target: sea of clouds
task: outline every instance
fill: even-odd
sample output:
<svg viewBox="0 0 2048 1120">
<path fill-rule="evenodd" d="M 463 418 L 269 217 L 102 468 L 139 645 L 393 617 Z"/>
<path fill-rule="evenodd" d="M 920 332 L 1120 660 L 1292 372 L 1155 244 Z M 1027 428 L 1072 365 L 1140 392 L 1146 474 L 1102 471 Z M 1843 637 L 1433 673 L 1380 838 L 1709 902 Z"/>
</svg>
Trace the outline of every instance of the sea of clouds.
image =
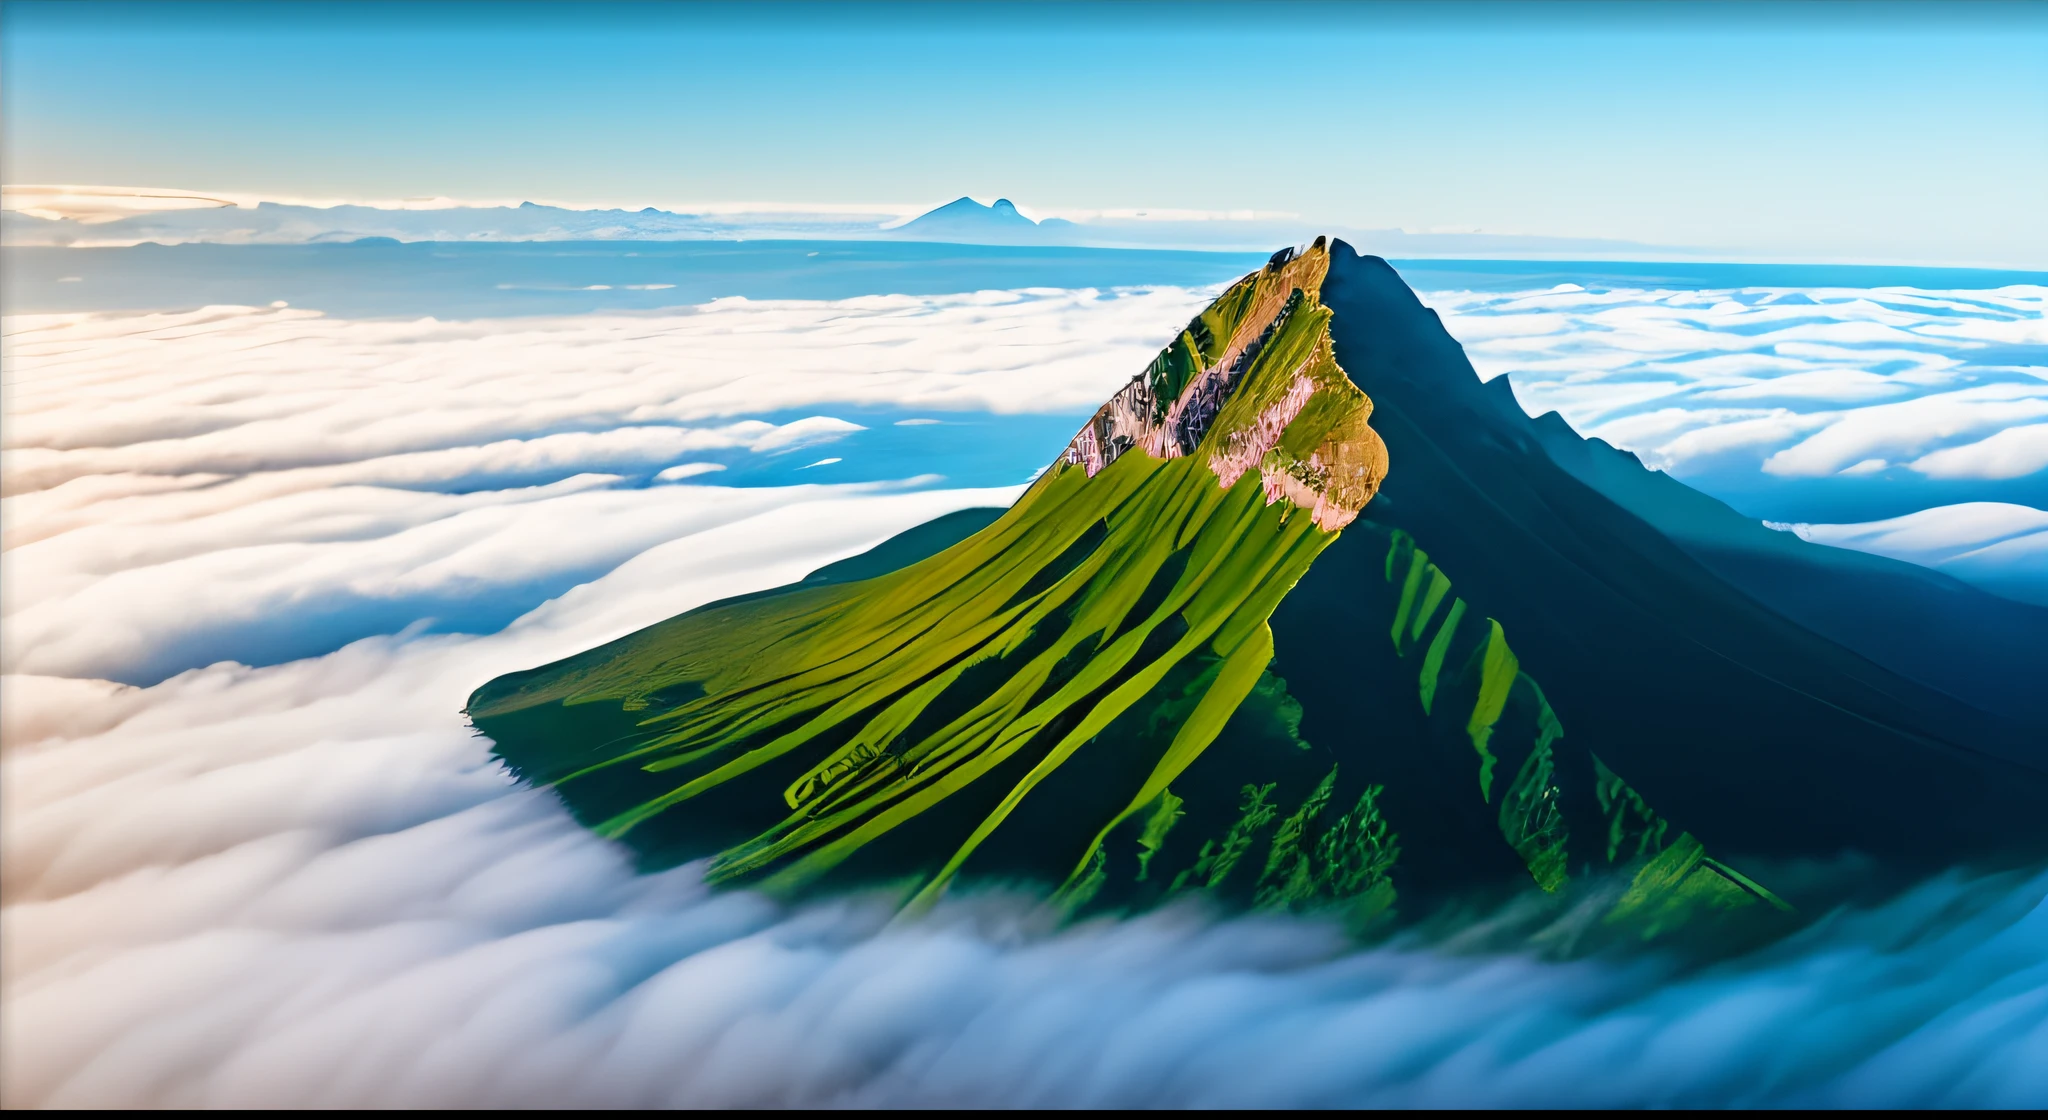
<svg viewBox="0 0 2048 1120">
<path fill-rule="evenodd" d="M 1533 413 L 1556 409 L 1580 432 L 1637 452 L 1646 462 L 1760 514 L 1788 521 L 1822 521 L 1799 513 L 1875 502 L 1907 503 L 1888 517 L 1974 495 L 2048 496 L 2048 287 L 2027 284 L 1974 292 L 1879 289 L 1584 290 L 1568 283 L 1545 293 L 1433 293 L 1430 298 L 1485 378 L 1508 373 L 1523 406 Z"/>
<path fill-rule="evenodd" d="M 3 671 L 148 682 L 227 658 L 254 665 L 328 652 L 353 639 L 431 622 L 438 629 L 495 630 L 535 606 L 711 519 L 781 507 L 807 491 L 661 485 L 716 476 L 711 455 L 735 451 L 808 463 L 861 425 L 830 414 L 854 405 L 998 413 L 1088 410 L 1155 353 L 1161 324 L 1185 321 L 1200 295 L 1171 289 L 1116 295 L 1088 291 L 874 298 L 818 303 L 729 300 L 667 314 L 438 322 L 333 319 L 289 308 L 218 308 L 153 315 L 22 315 L 9 319 L 6 490 Z M 777 425 L 747 414 L 798 415 Z"/>
<path fill-rule="evenodd" d="M 1485 378 L 1510 373 L 1518 397 L 1531 412 L 1557 409 L 1581 432 L 1639 452 L 1652 467 L 1683 472 L 1721 455 L 1743 453 L 1770 475 L 1797 478 L 1881 471 L 1895 464 L 1930 478 L 2009 479 L 2048 469 L 2048 287 L 2017 285 L 1991 291 L 1931 292 L 1906 289 L 1750 289 L 1726 291 L 1588 291 L 1569 284 L 1541 293 L 1433 293 L 1430 299 Z"/>
<path fill-rule="evenodd" d="M 2048 1097 L 2048 876 L 1942 877 L 1887 901 L 1844 909 L 1758 954 L 1703 967 L 1655 956 L 1574 961 L 1416 941 L 1359 951 L 1316 921 L 1214 917 L 1192 909 L 1062 929 L 1019 898 L 961 898 L 910 924 L 863 898 L 793 906 L 701 886 L 693 866 L 647 877 L 497 765 L 459 713 L 470 689 L 719 597 L 779 584 L 953 508 L 1007 503 L 1016 488 L 962 490 L 934 482 L 718 487 L 707 455 L 831 457 L 852 405 L 1007 413 L 1085 411 L 1137 369 L 1207 294 L 1165 289 L 716 304 L 671 313 L 458 322 L 345 321 L 286 307 L 8 317 L 0 610 L 0 1091 L 6 1105 L 1253 1105 L 1724 1104 L 2037 1105 Z M 1557 294 L 1432 299 L 1487 373 L 1511 364 L 1525 404 L 1549 389 L 1523 372 L 1550 369 L 1569 418 L 1618 442 L 1636 413 L 1616 412 L 1563 370 L 1572 359 L 1618 394 L 1637 371 L 1731 336 L 1725 320 L 1785 301 L 1650 293 L 1604 302 Z M 2040 340 L 2041 292 L 1913 296 L 1988 308 L 1966 331 L 1889 325 L 1961 355 L 2000 331 Z M 1898 396 L 1813 396 L 1780 454 Z M 2006 414 L 1885 457 L 1911 464 L 2025 428 L 2033 415 Z M 1736 414 L 1624 442 L 1646 454 L 1684 454 L 1683 435 L 1756 419 Z M 1912 366 L 1917 395 L 1967 394 L 1957 363 Z M 1960 402 L 2048 402 L 2016 377 Z M 1893 313 L 1867 292 L 1841 301 L 1837 324 Z"/>
</svg>

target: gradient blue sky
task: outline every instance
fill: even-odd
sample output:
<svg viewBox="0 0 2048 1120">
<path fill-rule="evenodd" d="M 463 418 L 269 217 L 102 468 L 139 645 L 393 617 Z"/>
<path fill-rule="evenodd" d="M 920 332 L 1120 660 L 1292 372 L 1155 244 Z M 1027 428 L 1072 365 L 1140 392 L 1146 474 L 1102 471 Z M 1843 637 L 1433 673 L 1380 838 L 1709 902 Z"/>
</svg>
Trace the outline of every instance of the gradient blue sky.
<svg viewBox="0 0 2048 1120">
<path fill-rule="evenodd" d="M 1607 237 L 1718 250 L 1752 258 L 2048 266 L 2048 4 L 1640 4 L 951 6 L 947 5 L 139 5 L 15 3 L 0 9 L 5 182 L 166 186 L 304 197 L 507 197 L 636 204 L 729 201 L 935 203 L 965 193 L 1053 211 L 1127 207 L 1279 211 L 1346 226 Z"/>
</svg>

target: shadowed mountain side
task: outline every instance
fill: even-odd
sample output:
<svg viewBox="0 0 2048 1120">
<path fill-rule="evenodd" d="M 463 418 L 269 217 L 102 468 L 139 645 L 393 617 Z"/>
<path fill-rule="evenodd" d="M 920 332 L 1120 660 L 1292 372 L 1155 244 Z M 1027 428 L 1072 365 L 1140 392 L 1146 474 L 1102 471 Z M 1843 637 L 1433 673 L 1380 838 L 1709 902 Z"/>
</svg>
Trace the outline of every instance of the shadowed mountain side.
<svg viewBox="0 0 2048 1120">
<path fill-rule="evenodd" d="M 1644 468 L 1638 458 L 1599 439 L 1581 438 L 1558 413 L 1548 412 L 1534 420 L 1534 432 L 1554 463 L 1658 529 L 1709 568 L 1772 609 L 1894 671 L 1984 709 L 2019 719 L 2048 732 L 2048 690 L 2040 684 L 2048 671 L 2048 608 L 2011 601 L 1915 563 L 1809 542 L 1791 533 L 1773 530 L 1665 474 Z"/>
<path fill-rule="evenodd" d="M 1911 681 L 1795 623 L 1733 585 L 1653 526 L 1552 460 L 1538 424 L 1521 412 L 1504 378 L 1481 384 L 1458 344 L 1386 263 L 1337 244 L 1324 294 L 1339 360 L 1375 402 L 1374 426 L 1390 448 L 1391 474 L 1364 517 L 1411 533 L 1477 608 L 1498 620 L 1562 717 L 1572 739 L 1607 760 L 1645 798 L 1717 851 L 1770 856 L 1816 855 L 1856 849 L 1905 866 L 1932 867 L 1973 855 L 2036 853 L 2048 839 L 2048 756 L 2038 732 Z M 1354 531 L 1329 550 L 1274 619 L 1279 669 L 1320 657 L 1329 618 L 1300 619 L 1295 604 L 1336 604 L 1360 581 L 1380 578 L 1383 548 Z M 1303 736 L 1325 744 L 1362 733 L 1350 691 L 1336 680 L 1319 684 L 1293 672 L 1289 686 L 1304 704 Z"/>
</svg>

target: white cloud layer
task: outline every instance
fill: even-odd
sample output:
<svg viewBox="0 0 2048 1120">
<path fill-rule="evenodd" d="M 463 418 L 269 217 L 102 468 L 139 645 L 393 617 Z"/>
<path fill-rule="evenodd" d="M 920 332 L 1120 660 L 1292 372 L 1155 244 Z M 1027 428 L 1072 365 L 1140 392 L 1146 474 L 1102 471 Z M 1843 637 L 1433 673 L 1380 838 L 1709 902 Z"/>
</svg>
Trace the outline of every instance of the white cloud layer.
<svg viewBox="0 0 2048 1120">
<path fill-rule="evenodd" d="M 1122 294 L 1048 290 L 939 297 L 878 296 L 832 302 L 724 300 L 676 312 L 440 322 L 331 319 L 290 308 L 213 307 L 176 314 L 10 315 L 5 334 L 11 386 L 5 482 L 7 494 L 51 489 L 73 478 L 119 474 L 240 474 L 460 449 L 459 455 L 377 467 L 451 479 L 478 472 L 473 460 L 550 454 L 533 442 L 560 432 L 610 432 L 630 458 L 660 457 L 690 439 L 777 443 L 762 427 L 718 436 L 618 432 L 836 404 L 1005 412 L 1086 410 L 1150 360 L 1162 336 L 1201 304 L 1200 293 L 1163 289 Z"/>
<path fill-rule="evenodd" d="M 2012 479 L 2048 467 L 2048 288 L 2022 285 L 1987 291 L 1753 288 L 1716 291 L 1625 290 L 1591 292 L 1566 285 L 1541 293 L 1436 292 L 1427 296 L 1485 378 L 1510 373 L 1519 399 L 1533 413 L 1556 409 L 1581 432 L 1635 451 L 1651 464 L 1682 476 L 1740 465 L 1786 479 L 1809 479 L 1894 468 L 1931 479 Z"/>
<path fill-rule="evenodd" d="M 2048 1091 L 2048 878 L 1939 879 L 1876 909 L 1841 913 L 1760 955 L 1698 971 L 1651 959 L 1565 963 L 1412 944 L 1356 953 L 1325 925 L 1285 919 L 1214 920 L 1189 910 L 1061 930 L 1014 898 L 961 899 L 903 926 L 862 899 L 793 907 L 703 888 L 692 868 L 636 877 L 621 851 L 573 824 L 550 794 L 517 787 L 458 712 L 469 691 L 494 676 L 572 653 L 705 601 L 787 581 L 950 509 L 1007 502 L 1017 493 L 865 485 L 742 489 L 685 484 L 709 450 L 820 448 L 849 429 L 834 403 L 1009 412 L 1093 404 L 1144 362 L 1200 296 L 1166 291 L 1120 298 L 1061 292 L 805 304 L 723 303 L 685 314 L 449 323 L 340 322 L 281 309 L 9 318 L 0 771 L 0 1103 L 7 1105 L 1655 1105 L 1722 1104 L 2041 1105 Z"/>
<path fill-rule="evenodd" d="M 1858 524 L 1770 524 L 1814 542 L 1887 556 L 1940 570 L 2014 599 L 2048 606 L 2048 511 L 2007 503 L 1975 502 L 1933 508 L 1897 518 Z"/>
<path fill-rule="evenodd" d="M 1980 441 L 1931 452 L 1912 463 L 1913 469 L 1934 478 L 2015 478 L 2048 469 L 2048 424 L 2026 424 L 2001 430 Z"/>
<path fill-rule="evenodd" d="M 35 677 L 7 677 L 5 976 L 0 1079 L 9 1106 L 1265 1105 L 2036 1105 L 2048 1094 L 2047 879 L 1939 880 L 1873 911 L 1841 913 L 1773 951 L 1699 972 L 1652 960 L 1561 963 L 1409 945 L 1352 953 L 1328 926 L 1280 919 L 1215 923 L 1191 910 L 1057 931 L 1021 901 L 965 898 L 908 927 L 861 900 L 783 909 L 749 894 L 710 894 L 689 868 L 636 878 L 621 853 L 571 823 L 548 794 L 518 789 L 461 724 L 459 698 L 491 675 L 565 654 L 700 600 L 782 580 L 924 516 L 996 496 L 930 492 L 879 496 L 821 493 L 662 545 L 493 635 L 369 639 L 322 657 L 256 671 L 220 664 L 144 690 Z"/>
<path fill-rule="evenodd" d="M 182 314 L 16 316 L 7 320 L 8 422 L 0 466 L 8 575 L 0 595 L 9 640 L 0 651 L 4 671 L 148 681 L 223 658 L 262 663 L 325 652 L 355 638 L 430 622 L 439 629 L 484 631 L 660 542 L 785 501 L 760 490 L 622 486 L 629 476 L 671 483 L 719 469 L 700 456 L 733 449 L 768 455 L 825 445 L 863 426 L 812 410 L 848 405 L 1003 412 L 1088 409 L 1151 357 L 1158 337 L 1190 313 L 1200 294 L 1173 289 L 1112 295 L 1089 291 L 866 298 L 829 303 L 724 301 L 674 313 L 448 322 L 341 321 L 297 310 L 214 307 Z M 798 413 L 781 424 L 738 416 Z"/>
</svg>

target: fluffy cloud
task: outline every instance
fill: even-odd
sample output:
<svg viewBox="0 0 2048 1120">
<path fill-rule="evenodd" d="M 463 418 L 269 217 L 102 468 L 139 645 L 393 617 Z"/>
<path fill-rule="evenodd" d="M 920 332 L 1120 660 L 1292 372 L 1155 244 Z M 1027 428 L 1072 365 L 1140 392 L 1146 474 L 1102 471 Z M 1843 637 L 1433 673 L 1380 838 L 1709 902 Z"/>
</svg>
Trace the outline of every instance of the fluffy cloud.
<svg viewBox="0 0 2048 1120">
<path fill-rule="evenodd" d="M 817 494 L 659 546 L 492 635 L 372 637 L 318 658 L 257 670 L 217 664 L 146 689 L 10 676 L 6 790 L 4 1080 L 8 1105 L 1081 1105 L 1898 1104 L 2021 1105 L 2041 1099 L 2043 880 L 1942 878 L 1875 910 L 1839 914 L 1773 951 L 1699 972 L 1653 960 L 1563 963 L 1409 943 L 1356 953 L 1327 925 L 1284 919 L 1212 920 L 1194 909 L 1059 930 L 1026 901 L 998 896 L 954 900 L 925 922 L 890 926 L 886 906 L 858 899 L 786 909 L 754 895 L 709 893 L 690 868 L 636 877 L 623 854 L 574 825 L 547 793 L 519 789 L 461 723 L 459 698 L 491 675 L 565 654 L 696 602 L 788 578 L 896 528 L 990 495 L 928 492 L 886 495 Z"/>
<path fill-rule="evenodd" d="M 442 452 L 455 453 L 383 464 L 369 481 L 402 482 L 403 471 L 450 480 L 504 458 L 589 454 L 597 467 L 684 452 L 688 439 L 787 446 L 763 429 L 695 435 L 655 430 L 836 404 L 1012 413 L 1086 410 L 1151 359 L 1161 338 L 1202 303 L 1201 293 L 1164 289 L 1115 295 L 1088 291 L 991 292 L 949 297 L 874 297 L 830 302 L 725 300 L 678 312 L 452 322 L 340 320 L 289 308 L 216 307 L 174 314 L 11 315 L 5 336 L 12 391 L 4 475 L 7 494 L 49 489 L 74 478 L 123 473 L 158 475 L 242 474 Z M 539 444 L 544 437 L 602 432 L 609 443 Z"/>
<path fill-rule="evenodd" d="M 1874 405 L 1853 412 L 1823 415 L 1826 425 L 1813 435 L 1764 459 L 1763 468 L 1768 473 L 1791 476 L 1825 476 L 1870 460 L 1913 459 L 1926 449 L 1998 432 L 2008 426 L 2048 416 L 2048 387 L 2002 384 L 1927 395 L 1894 404 Z M 1969 467 L 1978 467 L 1977 477 L 2010 477 L 2021 472 L 1990 474 L 1980 472 L 1993 464 L 1983 455 L 1964 455 L 1965 448 L 1955 447 L 1923 456 L 1921 463 L 1942 456 L 1947 468 L 1938 465 L 1922 473 L 1941 473 L 1945 477 L 1970 477 Z M 2028 443 L 2029 428 L 2016 428 L 2021 437 L 2016 443 Z M 2048 465 L 2048 453 L 2043 453 L 2039 465 Z M 2036 441 L 2041 426 L 2033 426 Z"/>
<path fill-rule="evenodd" d="M 2048 605 L 2048 511 L 2008 503 L 1976 502 L 1934 508 L 1895 518 L 1860 524 L 1770 524 L 1815 542 L 1887 556 L 1940 570 L 2014 599 Z"/>
<path fill-rule="evenodd" d="M 1511 952 L 1410 941 L 1362 952 L 1316 921 L 1217 918 L 1192 909 L 1062 929 L 1026 900 L 996 895 L 952 899 L 923 921 L 897 924 L 876 899 L 784 906 L 744 892 L 708 892 L 690 866 L 650 877 L 495 764 L 458 709 L 484 680 L 575 652 L 706 601 L 787 581 L 950 509 L 1009 502 L 1015 493 L 877 485 L 732 488 L 665 484 L 704 474 L 709 450 L 772 454 L 846 434 L 834 402 L 995 411 L 1092 404 L 1146 360 L 1198 296 L 1038 293 L 946 299 L 715 305 L 697 313 L 463 324 L 334 321 L 280 310 L 10 319 L 5 665 L 0 690 L 0 1102 L 8 1106 L 457 1105 L 2031 1105 L 2048 1098 L 2047 878 L 1944 876 L 1879 906 L 1828 915 L 1790 942 L 1703 970 L 1648 957 L 1554 963 Z M 1982 544 L 1978 552 L 2041 536 L 2021 526 Z M 1769 362 L 1722 367 L 1719 378 L 1759 377 Z"/>
<path fill-rule="evenodd" d="M 2048 468 L 2048 440 L 2035 420 L 2048 415 L 2047 288 L 2021 285 L 1991 291 L 1931 292 L 1900 289 L 1745 289 L 1729 291 L 1624 290 L 1589 292 L 1570 286 L 1544 293 L 1438 292 L 1428 296 L 1484 377 L 1511 374 L 1518 397 L 1532 413 L 1558 409 L 1581 433 L 1605 438 L 1680 476 L 1740 460 L 1755 470 L 1786 478 L 1814 478 L 1896 464 L 1935 479 L 2010 479 Z"/>
<path fill-rule="evenodd" d="M 864 430 L 859 423 L 803 411 L 845 404 L 991 411 L 1086 409 L 1115 389 L 1201 297 L 1176 289 L 1130 293 L 1042 291 L 927 298 L 875 297 L 826 303 L 725 301 L 672 313 L 444 323 L 336 320 L 285 308 L 211 308 L 179 314 L 17 316 L 7 322 L 10 406 L 4 462 L 7 581 L 0 593 L 9 640 L 0 654 L 5 672 L 149 682 L 221 659 L 261 665 L 327 652 L 358 638 L 416 627 L 484 632 L 655 545 L 792 500 L 760 489 L 659 486 L 720 470 L 711 453 L 790 454 Z"/>
<path fill-rule="evenodd" d="M 1925 455 L 1912 464 L 1914 469 L 1935 478 L 2013 478 L 2048 469 L 2048 424 L 2030 424 L 2004 429 L 1978 442 L 1948 448 Z"/>
<path fill-rule="evenodd" d="M 358 637 L 418 626 L 493 631 L 527 609 L 658 545 L 787 504 L 803 491 L 670 485 L 646 490 L 613 490 L 603 476 L 579 476 L 547 487 L 453 495 L 357 487 L 298 494 L 208 516 L 144 526 L 101 525 L 82 528 L 15 550 L 7 600 L 7 671 L 57 676 L 98 676 L 145 682 L 218 660 L 265 663 L 325 652 Z"/>
<path fill-rule="evenodd" d="M 1774 950 L 1699 972 L 1652 959 L 1560 963 L 1408 943 L 1357 953 L 1321 923 L 1266 918 L 1216 922 L 1195 909 L 1059 930 L 1024 899 L 958 898 L 924 922 L 890 926 L 885 905 L 858 899 L 787 908 L 752 895 L 707 892 L 690 868 L 636 877 L 623 854 L 574 825 L 546 793 L 518 789 L 461 724 L 458 699 L 493 674 L 570 652 L 693 602 L 788 578 L 892 529 L 982 496 L 929 493 L 814 497 L 659 547 L 490 636 L 372 638 L 320 658 L 258 670 L 214 665 L 142 690 L 10 676 L 9 698 L 65 690 L 26 724 L 10 723 L 6 768 L 4 1089 L 9 1106 L 258 1105 L 1426 1105 L 2029 1104 L 2043 1094 L 2041 969 L 2048 880 L 1943 878 L 1874 910 L 1840 913 Z"/>
</svg>

